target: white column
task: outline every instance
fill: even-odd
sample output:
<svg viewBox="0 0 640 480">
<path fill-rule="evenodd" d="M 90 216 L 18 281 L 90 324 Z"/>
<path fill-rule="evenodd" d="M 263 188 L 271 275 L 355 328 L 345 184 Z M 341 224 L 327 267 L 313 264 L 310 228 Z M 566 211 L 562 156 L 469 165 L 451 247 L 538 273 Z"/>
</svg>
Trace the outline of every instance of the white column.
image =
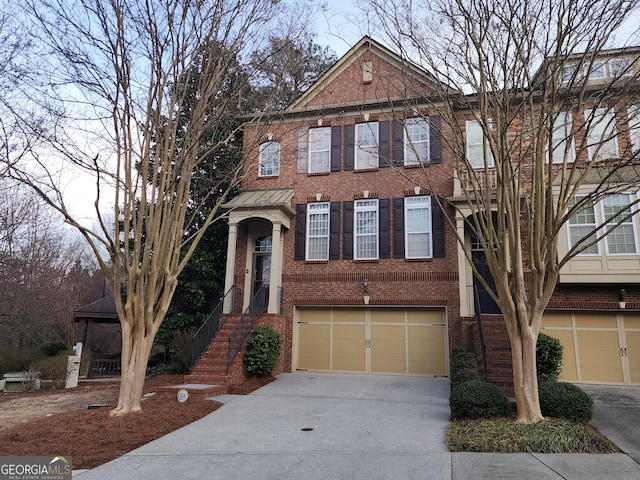
<svg viewBox="0 0 640 480">
<path fill-rule="evenodd" d="M 237 227 L 237 224 L 231 224 L 230 222 L 229 226 L 228 241 L 226 262 L 225 281 L 224 293 L 228 292 L 230 288 L 234 285 L 234 280 L 236 260 Z M 225 298 L 223 308 L 223 313 L 232 313 L 234 295 L 232 294 Z"/>
<path fill-rule="evenodd" d="M 459 287 L 460 305 L 460 316 L 466 316 L 473 315 L 472 303 L 473 297 L 469 298 L 469 294 L 473 295 L 473 291 L 469 288 L 468 281 L 468 262 L 463 249 L 459 242 L 456 243 L 458 251 L 458 271 L 459 279 L 458 283 Z M 464 217 L 459 214 L 456 217 L 456 228 L 459 237 L 465 239 L 465 228 Z"/>
<path fill-rule="evenodd" d="M 278 222 L 274 222 L 272 232 L 272 241 L 271 268 L 269 294 L 267 313 L 275 314 L 278 313 L 278 300 L 279 288 L 281 284 L 282 270 L 282 255 L 281 232 L 281 224 Z"/>
</svg>

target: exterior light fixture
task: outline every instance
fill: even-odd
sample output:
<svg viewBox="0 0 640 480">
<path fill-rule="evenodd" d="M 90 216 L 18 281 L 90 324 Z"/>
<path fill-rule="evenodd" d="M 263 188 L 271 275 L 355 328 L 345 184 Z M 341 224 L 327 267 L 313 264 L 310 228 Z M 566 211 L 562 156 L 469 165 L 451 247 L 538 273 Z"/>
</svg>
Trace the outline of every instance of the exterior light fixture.
<svg viewBox="0 0 640 480">
<path fill-rule="evenodd" d="M 620 310 L 621 309 L 625 309 L 626 305 L 625 296 L 626 298 L 626 290 L 624 289 L 620 289 L 618 293 L 619 303 Z"/>
<path fill-rule="evenodd" d="M 364 293 L 367 293 L 368 291 L 368 279 L 364 278 L 366 279 L 363 279 L 363 287 Z"/>
</svg>

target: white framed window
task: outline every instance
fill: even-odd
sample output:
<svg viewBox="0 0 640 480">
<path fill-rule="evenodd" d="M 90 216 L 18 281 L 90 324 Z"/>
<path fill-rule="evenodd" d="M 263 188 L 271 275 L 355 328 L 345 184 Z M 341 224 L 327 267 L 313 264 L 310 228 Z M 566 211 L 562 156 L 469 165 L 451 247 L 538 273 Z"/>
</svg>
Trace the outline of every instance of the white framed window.
<svg viewBox="0 0 640 480">
<path fill-rule="evenodd" d="M 359 123 L 355 125 L 355 169 L 367 169 L 378 168 L 379 164 L 378 155 L 378 147 L 379 135 L 378 122 L 368 122 L 366 123 Z"/>
<path fill-rule="evenodd" d="M 378 199 L 368 199 L 366 200 L 358 200 L 354 202 L 354 258 L 357 260 L 373 260 L 378 259 L 379 254 L 378 235 Z"/>
<path fill-rule="evenodd" d="M 578 80 L 575 76 L 578 68 L 578 66 L 574 64 L 575 65 L 567 65 L 562 67 L 561 82 L 564 83 L 568 83 L 575 79 Z"/>
<path fill-rule="evenodd" d="M 617 158 L 619 153 L 615 114 L 612 109 L 599 108 L 594 110 L 590 109 L 585 110 L 585 122 L 588 126 L 587 141 L 589 160 L 598 160 L 610 158 Z"/>
<path fill-rule="evenodd" d="M 485 167 L 485 155 L 486 157 L 486 165 L 491 169 L 494 165 L 494 161 L 488 142 L 485 141 L 485 137 L 481 123 L 475 120 L 468 120 L 466 123 L 466 144 L 467 160 L 473 169 L 481 169 Z"/>
<path fill-rule="evenodd" d="M 573 137 L 571 136 L 573 119 L 570 111 L 564 111 L 558 113 L 553 125 L 552 140 L 552 162 L 555 164 L 562 164 L 565 160 L 565 151 L 566 153 L 566 159 L 567 163 L 573 163 L 575 159 L 575 145 Z M 570 141 L 570 144 L 567 148 L 567 142 Z"/>
<path fill-rule="evenodd" d="M 601 203 L 603 219 L 606 224 L 605 228 L 608 233 L 604 240 L 606 246 L 607 254 L 614 255 L 636 254 L 638 251 L 633 217 L 624 219 L 631 213 L 631 207 L 629 207 L 632 201 L 631 194 L 613 194 L 604 198 Z"/>
<path fill-rule="evenodd" d="M 277 142 L 267 142 L 260 145 L 259 172 L 259 176 L 278 176 L 280 172 L 280 144 Z"/>
<path fill-rule="evenodd" d="M 410 118 L 405 120 L 404 141 L 404 165 L 416 165 L 422 163 L 428 162 L 430 157 L 429 148 L 429 125 L 425 118 Z"/>
<path fill-rule="evenodd" d="M 609 70 L 609 74 L 612 78 L 627 77 L 632 75 L 631 60 L 623 57 L 609 60 L 608 63 Z"/>
<path fill-rule="evenodd" d="M 569 247 L 573 248 L 574 245 L 578 245 L 589 242 L 595 239 L 596 219 L 595 209 L 593 205 L 586 205 L 570 218 L 568 223 L 569 239 Z M 579 255 L 598 255 L 599 251 L 598 242 L 581 251 Z M 576 196 L 571 203 L 572 207 L 577 204 L 585 198 L 584 196 Z"/>
<path fill-rule="evenodd" d="M 405 226 L 405 258 L 432 258 L 432 236 L 431 203 L 431 197 L 427 196 L 417 196 L 415 197 L 405 197 L 404 202 Z"/>
<path fill-rule="evenodd" d="M 306 260 L 328 260 L 329 256 L 330 211 L 330 206 L 329 202 L 322 202 L 318 203 L 309 203 L 307 206 L 307 217 Z"/>
<path fill-rule="evenodd" d="M 585 65 L 585 74 L 587 74 L 589 80 L 600 80 L 605 78 L 605 61 L 595 61 L 590 65 Z"/>
<path fill-rule="evenodd" d="M 308 172 L 313 173 L 330 172 L 331 141 L 331 127 L 322 127 L 318 128 L 311 128 L 309 131 L 309 159 Z"/>
<path fill-rule="evenodd" d="M 640 106 L 636 105 L 633 105 L 628 108 L 628 117 L 629 133 L 631 144 L 632 152 L 636 154 L 640 152 Z"/>
</svg>

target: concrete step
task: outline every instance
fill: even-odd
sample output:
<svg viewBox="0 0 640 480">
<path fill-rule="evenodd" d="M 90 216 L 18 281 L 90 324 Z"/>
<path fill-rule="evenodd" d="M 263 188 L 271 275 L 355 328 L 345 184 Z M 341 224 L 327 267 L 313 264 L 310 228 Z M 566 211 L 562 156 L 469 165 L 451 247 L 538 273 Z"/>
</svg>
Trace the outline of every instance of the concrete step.
<svg viewBox="0 0 640 480">
<path fill-rule="evenodd" d="M 185 384 L 180 384 L 161 387 L 157 392 L 158 395 L 171 395 L 176 396 L 180 390 L 186 390 L 188 393 L 188 400 L 202 399 L 208 397 L 226 394 L 228 385 L 224 384 L 223 385 L 210 383 L 183 383 Z"/>
<path fill-rule="evenodd" d="M 221 374 L 199 374 L 185 375 L 185 382 L 196 384 L 204 384 L 227 385 L 228 377 L 223 373 Z"/>
</svg>

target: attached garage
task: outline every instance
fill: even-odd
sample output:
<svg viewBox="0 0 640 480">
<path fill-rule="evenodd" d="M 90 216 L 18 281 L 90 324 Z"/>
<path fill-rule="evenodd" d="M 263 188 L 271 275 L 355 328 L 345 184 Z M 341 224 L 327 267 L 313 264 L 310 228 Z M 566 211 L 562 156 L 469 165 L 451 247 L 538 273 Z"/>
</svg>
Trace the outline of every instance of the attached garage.
<svg viewBox="0 0 640 480">
<path fill-rule="evenodd" d="M 296 313 L 296 340 L 294 349 L 295 367 L 302 370 L 417 375 L 448 375 L 446 318 L 444 309 L 396 308 L 337 308 L 297 308 Z"/>
<path fill-rule="evenodd" d="M 555 313 L 546 313 L 543 319 L 541 331 L 560 340 L 564 348 L 564 353 L 561 379 L 574 382 L 640 385 L 640 313 L 630 313 L 605 312 L 599 313 L 575 312 L 570 313 L 559 312 Z"/>
</svg>

